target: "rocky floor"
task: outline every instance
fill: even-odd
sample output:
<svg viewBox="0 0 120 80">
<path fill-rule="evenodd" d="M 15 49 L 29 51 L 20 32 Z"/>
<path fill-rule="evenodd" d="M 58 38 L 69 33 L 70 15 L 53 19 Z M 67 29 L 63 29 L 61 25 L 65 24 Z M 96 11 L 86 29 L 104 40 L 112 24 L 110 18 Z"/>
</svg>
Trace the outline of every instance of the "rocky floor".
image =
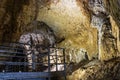
<svg viewBox="0 0 120 80">
<path fill-rule="evenodd" d="M 66 78 L 68 78 L 68 80 L 120 80 L 120 58 L 113 58 L 115 59 L 110 59 L 112 60 L 102 62 L 97 60 L 94 60 L 83 66 L 75 71 L 70 75 Z"/>
</svg>

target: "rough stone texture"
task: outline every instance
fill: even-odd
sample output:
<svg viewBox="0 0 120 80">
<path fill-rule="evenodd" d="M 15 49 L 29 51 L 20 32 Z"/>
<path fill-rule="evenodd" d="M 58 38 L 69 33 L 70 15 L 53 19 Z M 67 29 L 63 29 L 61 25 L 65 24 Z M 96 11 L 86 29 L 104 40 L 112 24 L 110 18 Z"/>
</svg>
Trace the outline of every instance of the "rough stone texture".
<svg viewBox="0 0 120 80">
<path fill-rule="evenodd" d="M 105 5 L 105 7 L 110 14 L 116 22 L 116 23 L 120 28 L 120 11 L 119 13 L 120 10 L 120 6 L 119 8 L 120 4 L 120 1 L 118 0 L 113 0 L 107 1 L 109 0 L 103 0 Z"/>
<path fill-rule="evenodd" d="M 119 16 L 120 18 L 119 10 L 120 10 L 119 6 L 120 4 L 119 0 L 104 0 L 104 3 L 100 0 L 0 0 L 0 42 L 11 41 L 18 41 L 20 37 L 24 32 L 28 32 L 29 27 L 27 27 L 27 25 L 35 20 L 42 21 L 52 28 L 58 38 L 58 42 L 57 46 L 66 48 L 66 58 L 67 62 L 71 64 L 74 68 L 76 65 L 79 73 L 80 70 L 78 68 L 82 66 L 79 65 L 82 63 L 88 64 L 84 62 L 86 62 L 95 58 L 99 57 L 100 60 L 108 60 L 115 57 L 120 55 L 119 53 L 120 49 L 120 29 L 119 24 L 120 26 L 120 21 Z M 75 72 L 70 76 L 74 76 L 74 79 L 72 78 L 71 80 L 77 80 L 78 76 L 81 76 L 80 73 L 83 75 L 87 73 L 86 71 L 90 72 L 89 70 L 90 66 L 85 72 L 84 71 L 77 74 L 77 76 Z M 106 64 L 106 68 L 103 67 L 103 69 L 100 66 L 100 68 L 96 66 L 94 68 L 98 69 L 98 71 L 97 72 L 93 71 L 94 73 L 98 73 L 99 69 L 102 69 L 103 72 L 104 73 L 104 69 L 108 70 L 109 71 L 110 70 L 109 65 Z M 115 67 L 117 64 L 107 62 L 110 64 Z M 98 74 L 103 76 L 107 74 L 105 71 L 106 74 L 103 74 L 102 73 Z M 104 77 L 97 77 L 98 80 L 103 78 Z M 91 77 L 92 78 L 89 79 L 94 80 L 96 79 Z M 105 3 L 106 8 L 103 7 Z M 93 74 L 89 73 L 88 75 L 92 75 Z M 101 65 L 100 61 L 98 63 Z M 112 77 L 110 80 L 113 79 Z M 87 61 L 82 61 L 85 60 Z M 87 80 L 88 76 L 86 79 Z"/>
<path fill-rule="evenodd" d="M 91 58 L 92 60 L 93 56 L 97 55 L 98 51 L 97 53 L 97 30 L 94 28 L 90 27 L 90 21 L 89 14 L 85 15 L 84 10 L 85 12 L 84 8 L 80 7 L 80 2 L 76 2 L 76 0 L 72 0 L 68 1 L 64 0 L 61 0 L 57 3 L 51 3 L 51 5 L 49 6 L 47 6 L 41 9 L 39 9 L 39 18 L 38 16 L 37 20 L 41 20 L 47 23 L 48 23 L 49 26 L 52 27 L 58 37 L 59 36 L 60 38 L 64 38 L 66 39 L 62 42 L 58 44 L 58 46 L 67 48 L 66 49 L 67 56 L 68 56 L 67 60 L 72 62 L 76 62 L 77 60 L 77 58 L 74 58 L 75 56 L 79 58 L 79 57 L 75 55 L 79 55 L 79 53 L 81 49 L 86 50 L 87 53 L 89 57 L 90 60 Z"/>
<path fill-rule="evenodd" d="M 120 1 L 118 0 L 113 0 L 107 1 L 109 0 L 103 0 L 105 5 L 106 10 L 108 11 L 111 16 L 111 22 L 113 26 L 114 26 L 112 30 L 113 30 L 113 34 L 114 34 L 117 40 L 117 45 L 120 52 L 120 6 L 119 8 L 120 4 Z M 116 30 L 116 31 L 115 32 L 115 30 Z"/>
<path fill-rule="evenodd" d="M 80 68 L 73 72 L 72 75 L 71 75 L 67 77 L 68 79 L 69 80 L 120 80 L 120 58 L 116 58 L 118 59 L 112 59 L 106 62 L 103 62 L 96 60 L 90 62 L 86 65 L 84 65 Z"/>
<path fill-rule="evenodd" d="M 102 0 L 90 0 L 88 4 L 89 4 L 89 9 L 92 13 L 91 12 L 92 21 L 91 19 L 91 24 L 98 29 L 98 47 L 99 59 L 102 60 L 108 60 L 117 56 L 118 56 L 118 48 L 116 42 L 117 44 L 117 41 L 112 32 L 112 26 L 113 28 L 115 27 L 111 25 L 112 23 L 111 21 L 110 23 L 110 18 L 109 14 L 106 10 L 104 6 L 104 4 Z"/>
<path fill-rule="evenodd" d="M 54 46 L 56 42 L 56 37 L 53 31 L 48 25 L 43 22 L 38 21 L 34 21 L 27 26 L 25 27 L 29 27 L 24 31 L 28 31 L 24 33 L 23 33 L 20 38 L 19 41 L 21 43 L 25 43 L 36 46 L 36 45 L 40 45 L 46 47 L 50 47 L 48 46 L 54 47 Z"/>
<path fill-rule="evenodd" d="M 96 56 L 98 52 L 97 51 L 97 30 L 94 28 L 90 27 L 90 19 L 89 17 L 90 15 L 86 13 L 83 12 L 85 12 L 84 8 L 81 8 L 79 2 L 76 2 L 76 0 L 70 1 L 63 0 L 51 1 L 52 2 L 47 1 L 47 2 L 39 0 L 30 0 L 26 1 L 22 0 L 21 1 L 15 0 L 13 0 L 14 4 L 15 2 L 16 4 L 10 6 L 16 7 L 9 12 L 13 12 L 16 16 L 11 16 L 15 18 L 14 20 L 10 19 L 9 21 L 13 21 L 13 22 L 9 24 L 7 21 L 7 23 L 5 23 L 10 25 L 5 27 L 2 23 L 1 25 L 5 28 L 4 30 L 5 32 L 3 33 L 3 28 L 1 33 L 6 35 L 2 36 L 4 37 L 1 37 L 1 40 L 4 41 L 8 38 L 6 37 L 12 37 L 9 39 L 13 39 L 10 41 L 14 41 L 18 40 L 21 34 L 24 33 L 25 25 L 31 22 L 35 19 L 41 21 L 43 21 L 49 25 L 54 31 L 59 38 L 63 38 L 64 40 L 62 43 L 58 44 L 58 46 L 67 48 L 66 49 L 66 53 L 68 53 L 68 61 L 72 61 L 69 59 L 75 58 L 69 55 L 74 55 L 79 54 L 79 52 L 81 49 L 86 50 L 87 53 L 89 57 L 89 59 L 92 59 L 92 57 Z M 8 1 L 4 2 L 9 4 L 3 4 L 7 6 L 12 3 L 10 2 L 6 2 Z M 76 62 L 77 60 L 78 59 L 74 59 L 73 62 Z M 7 31 L 9 32 L 9 34 L 5 34 Z M 6 9 L 2 8 L 0 9 L 5 9 L 3 10 L 7 11 Z M 6 13 L 6 14 L 10 15 L 7 13 Z M 72 53 L 73 51 L 74 53 L 74 54 Z M 86 14 L 88 15 L 83 15 Z M 6 21 L 5 19 L 4 22 Z M 14 24 L 13 26 L 11 25 Z M 15 29 L 14 31 L 12 30 Z M 8 19 L 7 17 L 6 19 Z M 40 6 L 37 6 L 38 5 Z"/>
<path fill-rule="evenodd" d="M 25 26 L 25 25 L 29 23 L 33 20 L 34 20 L 37 14 L 37 10 L 36 12 L 37 7 L 36 4 L 37 4 L 37 0 L 0 0 L 0 5 L 1 3 L 0 8 L 0 33 L 1 35 L 0 40 L 1 42 L 10 41 L 14 41 L 18 40 L 21 34 L 22 33 Z"/>
</svg>

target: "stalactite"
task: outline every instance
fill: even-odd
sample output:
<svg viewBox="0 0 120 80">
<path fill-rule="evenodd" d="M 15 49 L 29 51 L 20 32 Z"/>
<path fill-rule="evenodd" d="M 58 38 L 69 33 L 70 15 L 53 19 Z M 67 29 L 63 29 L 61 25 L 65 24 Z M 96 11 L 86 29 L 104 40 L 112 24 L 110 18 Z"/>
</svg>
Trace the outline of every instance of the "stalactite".
<svg viewBox="0 0 120 80">
<path fill-rule="evenodd" d="M 110 37 L 113 36 L 111 32 L 112 32 L 111 30 L 112 28 L 110 27 L 112 27 L 109 19 L 110 19 L 108 12 L 106 11 L 102 0 L 94 0 L 96 1 L 90 0 L 89 3 L 90 8 L 89 8 L 92 12 L 92 16 L 91 20 L 92 18 L 91 22 L 92 26 L 96 27 L 98 30 L 98 47 L 99 59 L 102 60 L 106 59 L 107 61 L 107 56 L 113 55 L 115 56 L 116 55 L 118 50 L 114 47 L 116 47 L 116 41 L 114 37 Z M 113 39 L 111 42 L 110 38 L 114 38 Z M 106 55 L 108 53 L 112 53 L 108 55 Z M 107 40 L 107 42 L 105 41 L 102 40 Z M 106 25 L 105 26 L 105 27 L 102 26 Z M 106 33 L 108 34 L 105 34 Z M 108 35 L 110 36 L 107 36 Z M 110 51 L 111 49 L 111 52 Z"/>
</svg>

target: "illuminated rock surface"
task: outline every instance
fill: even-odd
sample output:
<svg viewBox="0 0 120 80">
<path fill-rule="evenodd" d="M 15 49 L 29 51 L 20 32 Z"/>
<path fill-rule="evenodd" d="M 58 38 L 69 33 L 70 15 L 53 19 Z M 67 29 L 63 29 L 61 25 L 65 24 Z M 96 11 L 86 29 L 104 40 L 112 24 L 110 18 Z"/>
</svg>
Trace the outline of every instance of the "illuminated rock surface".
<svg viewBox="0 0 120 80">
<path fill-rule="evenodd" d="M 86 65 L 87 63 L 91 64 L 89 60 L 98 59 L 102 61 L 111 59 L 119 56 L 120 46 L 120 34 L 119 36 L 120 28 L 120 12 L 119 14 L 120 7 L 119 9 L 120 4 L 119 0 L 110 0 L 112 1 L 104 0 L 105 1 L 97 0 L 0 0 L 0 40 L 1 42 L 12 41 L 18 41 L 20 37 L 23 33 L 28 32 L 29 28 L 27 25 L 35 20 L 45 22 L 54 32 L 57 37 L 57 46 L 60 47 L 64 47 L 66 50 L 66 57 L 67 63 L 70 63 L 69 67 L 72 66 L 78 66 L 73 71 L 71 70 L 73 72 L 68 78 L 68 80 L 80 80 L 84 74 L 92 76 L 92 73 L 86 73 L 92 70 L 90 67 L 94 67 L 92 68 L 97 70 L 96 71 L 92 71 L 96 74 L 99 74 L 94 78 L 90 78 L 90 80 L 99 80 L 99 79 L 103 80 L 107 80 L 107 77 L 108 76 L 108 80 L 110 80 L 109 76 L 109 72 L 105 72 L 105 74 L 100 73 L 98 73 L 100 68 L 104 73 L 104 69 L 109 71 L 110 68 L 108 68 L 109 66 L 115 68 L 115 71 L 113 73 L 117 74 L 116 69 L 119 69 L 114 66 L 117 66 L 119 61 L 116 62 L 116 59 L 112 64 L 112 61 L 108 61 L 107 64 L 102 63 L 98 61 L 94 65 L 96 66 L 90 66 L 85 69 L 86 70 L 80 71 L 83 69 L 79 68 L 82 66 L 80 64 L 82 63 Z M 85 79 L 84 76 L 82 80 L 85 80 L 89 79 L 87 76 L 86 79 Z M 102 65 L 107 67 L 104 68 L 100 67 L 103 66 Z M 97 66 L 99 63 L 101 66 Z M 98 75 L 102 75 L 100 78 Z M 104 75 L 108 75 L 106 77 L 104 77 Z M 104 4 L 105 2 L 105 6 L 104 8 Z M 35 26 L 34 24 L 33 27 Z M 116 64 L 113 63 L 115 62 Z"/>
</svg>

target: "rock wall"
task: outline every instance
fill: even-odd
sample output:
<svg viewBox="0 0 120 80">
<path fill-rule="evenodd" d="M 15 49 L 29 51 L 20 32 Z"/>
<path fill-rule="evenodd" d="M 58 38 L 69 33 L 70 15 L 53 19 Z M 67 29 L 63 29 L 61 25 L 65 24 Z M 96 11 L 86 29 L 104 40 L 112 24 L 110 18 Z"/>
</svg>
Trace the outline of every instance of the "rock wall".
<svg viewBox="0 0 120 80">
<path fill-rule="evenodd" d="M 117 46 L 120 52 L 120 11 L 119 13 L 120 9 L 119 7 L 120 5 L 120 1 L 118 0 L 114 0 L 106 1 L 108 0 L 103 0 L 105 5 L 106 10 L 108 11 L 111 16 L 111 21 L 113 28 L 112 26 L 113 33 L 117 40 Z"/>
<path fill-rule="evenodd" d="M 57 47 L 64 47 L 66 50 L 66 59 L 68 63 L 72 64 L 72 66 L 77 65 L 77 70 L 80 66 L 80 63 L 84 62 L 84 60 L 88 61 L 93 59 L 97 59 L 97 58 L 102 61 L 111 59 L 119 56 L 120 46 L 120 21 L 119 16 L 120 18 L 119 10 L 120 10 L 119 6 L 120 1 L 118 0 L 67 0 L 0 0 L 0 42 L 13 41 L 18 41 L 20 37 L 24 32 L 28 32 L 29 27 L 27 27 L 27 25 L 35 20 L 45 22 L 54 32 L 57 37 Z"/>
<path fill-rule="evenodd" d="M 92 61 L 78 69 L 71 74 L 68 78 L 68 80 L 120 80 L 120 74 L 119 76 L 120 72 L 120 68 L 119 70 L 120 66 L 120 63 L 119 65 L 120 59 L 113 59 L 111 60 L 110 60 L 106 62 L 101 62 L 97 60 Z"/>
<path fill-rule="evenodd" d="M 37 14 L 37 8 L 36 3 L 37 5 L 37 0 L 0 0 L 0 35 L 1 33 L 0 40 L 1 42 L 12 41 L 17 41 L 22 33 L 23 33 L 25 26 L 26 25 L 35 19 Z"/>
<path fill-rule="evenodd" d="M 65 47 L 66 49 L 66 53 L 69 53 L 65 55 L 69 56 L 68 57 L 68 62 L 81 62 L 77 59 L 80 58 L 76 55 L 79 55 L 79 57 L 81 53 L 79 53 L 81 49 L 82 50 L 85 50 L 87 52 L 89 59 L 93 59 L 91 58 L 95 55 L 93 54 L 97 55 L 97 31 L 96 29 L 91 27 L 90 24 L 90 16 L 91 15 L 87 14 L 88 10 L 85 14 L 85 12 L 84 8 L 81 8 L 79 3 L 81 2 L 76 2 L 76 0 L 72 0 L 68 1 L 64 0 L 61 0 L 57 3 L 51 3 L 51 5 L 44 7 L 41 9 L 39 9 L 39 18 L 38 16 L 37 20 L 41 20 L 47 23 L 55 31 L 56 35 L 60 37 L 60 38 L 64 38 L 64 41 L 58 44 L 59 47 Z"/>
<path fill-rule="evenodd" d="M 8 17 L 6 17 L 5 20 L 1 21 L 1 28 L 3 25 L 4 29 L 1 29 L 1 41 L 6 41 L 8 37 L 12 37 L 9 39 L 12 41 L 17 41 L 22 33 L 24 33 L 26 28 L 26 25 L 34 20 L 44 21 L 47 24 L 52 28 L 58 37 L 58 38 L 62 39 L 61 38 L 65 40 L 59 44 L 58 45 L 58 46 L 67 48 L 66 49 L 66 53 L 68 53 L 68 59 L 69 63 L 71 61 L 76 62 L 77 60 L 78 59 L 74 58 L 76 56 L 77 58 L 76 54 L 79 55 L 79 51 L 82 49 L 86 51 L 90 60 L 92 57 L 96 56 L 98 52 L 97 47 L 97 30 L 94 28 L 90 27 L 90 15 L 89 15 L 87 10 L 84 10 L 84 8 L 80 7 L 81 3 L 80 5 L 79 1 L 73 0 L 68 1 L 64 0 L 43 1 L 39 0 L 29 0 L 27 1 L 23 0 L 19 1 L 13 0 L 13 6 L 11 1 L 6 0 L 1 3 L 2 4 L 3 4 L 0 9 L 3 9 L 3 12 L 1 12 L 2 15 L 5 14 L 15 19 L 12 19 Z M 8 11 L 14 13 L 9 14 L 6 8 L 3 7 L 8 6 L 10 6 L 9 5 L 15 9 L 10 9 L 11 11 Z M 3 33 L 5 35 L 2 37 Z M 8 22 L 5 21 L 7 21 L 6 19 L 8 19 Z M 74 57 L 70 56 L 73 55 Z M 85 7 L 84 6 L 84 5 L 81 6 Z M 13 22 L 10 22 L 11 21 Z M 75 53 L 72 53 L 73 52 Z"/>
</svg>

